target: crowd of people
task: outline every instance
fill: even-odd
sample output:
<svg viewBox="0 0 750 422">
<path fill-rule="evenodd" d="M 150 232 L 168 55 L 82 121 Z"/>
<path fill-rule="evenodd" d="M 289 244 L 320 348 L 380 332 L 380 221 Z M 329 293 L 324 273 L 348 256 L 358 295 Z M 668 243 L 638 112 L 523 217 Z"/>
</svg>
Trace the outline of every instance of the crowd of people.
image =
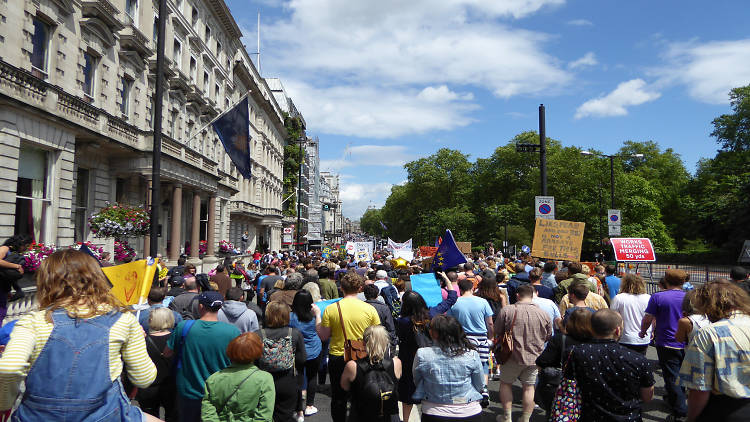
<svg viewBox="0 0 750 422">
<path fill-rule="evenodd" d="M 500 380 L 498 422 L 529 421 L 533 413 L 558 415 L 567 390 L 574 387 L 580 398 L 575 409 L 581 421 L 641 421 L 643 403 L 653 400 L 656 366 L 645 356 L 649 347 L 655 347 L 672 421 L 746 421 L 750 419 L 750 282 L 743 267 L 733 268 L 730 279 L 718 279 L 693 288 L 684 270 L 667 270 L 658 292 L 648 295 L 645 282 L 638 274 L 620 274 L 614 265 L 589 267 L 579 262 L 542 261 L 526 256 L 510 259 L 497 255 L 473 255 L 460 266 L 432 272 L 441 292 L 440 302 L 428 304 L 424 295 L 411 287 L 411 275 L 424 272 L 418 261 L 399 266 L 384 250 L 369 262 L 323 257 L 321 253 L 259 253 L 239 259 L 229 258 L 204 275 L 182 258 L 156 276 L 145 307 L 135 310 L 122 306 L 111 294 L 99 262 L 81 251 L 59 250 L 43 261 L 36 275 L 39 308 L 15 321 L 0 361 L 0 409 L 16 421 L 65 420 L 92 421 L 250 421 L 300 422 L 317 414 L 315 396 L 320 386 L 330 382 L 332 421 L 406 421 L 418 410 L 422 421 L 481 421 L 490 402 L 489 380 Z M 513 384 L 521 383 L 521 413 L 513 420 Z M 0 258 L 25 247 L 17 242 L 0 249 Z M 0 268 L 18 271 L 14 263 L 0 259 Z M 5 295 L 11 290 L 1 275 Z"/>
</svg>

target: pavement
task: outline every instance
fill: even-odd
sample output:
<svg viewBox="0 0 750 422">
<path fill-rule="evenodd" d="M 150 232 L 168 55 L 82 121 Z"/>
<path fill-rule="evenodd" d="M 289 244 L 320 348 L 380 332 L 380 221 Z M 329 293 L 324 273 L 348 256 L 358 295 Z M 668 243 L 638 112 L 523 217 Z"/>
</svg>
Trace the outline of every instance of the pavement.
<svg viewBox="0 0 750 422">
<path fill-rule="evenodd" d="M 654 399 L 649 403 L 643 405 L 643 420 L 647 422 L 652 421 L 664 421 L 670 412 L 663 397 L 665 393 L 663 380 L 656 356 L 656 350 L 652 347 L 648 347 L 647 356 L 652 362 L 654 370 L 654 376 L 656 381 Z M 319 413 L 304 418 L 309 422 L 326 422 L 331 420 L 330 411 L 330 384 L 319 386 L 315 401 L 315 406 L 319 409 Z M 483 411 L 483 422 L 495 422 L 495 417 L 501 413 L 501 407 L 499 401 L 499 381 L 490 381 L 490 406 Z M 513 408 L 513 421 L 522 414 L 521 403 L 521 385 L 517 382 L 513 388 L 514 395 Z M 536 408 L 530 422 L 547 422 L 547 417 L 544 411 Z M 420 422 L 419 412 L 415 407 L 408 422 Z"/>
</svg>

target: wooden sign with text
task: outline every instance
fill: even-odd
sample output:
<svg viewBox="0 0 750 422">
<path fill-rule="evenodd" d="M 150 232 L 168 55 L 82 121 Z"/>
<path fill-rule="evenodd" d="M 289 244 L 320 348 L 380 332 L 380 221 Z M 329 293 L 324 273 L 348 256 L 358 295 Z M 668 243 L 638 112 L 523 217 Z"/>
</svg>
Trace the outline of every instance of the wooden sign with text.
<svg viewBox="0 0 750 422">
<path fill-rule="evenodd" d="M 585 224 L 582 222 L 573 222 L 562 220 L 554 220 L 537 218 L 534 235 L 531 256 L 557 260 L 564 260 L 579 261 L 580 257 Z"/>
<path fill-rule="evenodd" d="M 456 242 L 456 244 L 459 250 L 464 254 L 471 254 L 472 252 L 472 243 L 470 242 Z"/>
</svg>

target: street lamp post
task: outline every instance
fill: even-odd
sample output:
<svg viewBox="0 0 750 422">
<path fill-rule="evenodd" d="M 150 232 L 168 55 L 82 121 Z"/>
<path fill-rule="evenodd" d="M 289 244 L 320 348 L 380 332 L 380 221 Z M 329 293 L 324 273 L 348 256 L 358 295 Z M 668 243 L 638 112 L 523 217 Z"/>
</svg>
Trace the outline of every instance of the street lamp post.
<svg viewBox="0 0 750 422">
<path fill-rule="evenodd" d="M 610 155 L 602 154 L 586 150 L 584 150 L 580 153 L 585 156 L 596 156 L 602 158 L 608 158 L 610 165 L 610 180 L 611 202 L 611 206 L 613 210 L 615 207 L 615 188 L 614 165 L 614 159 L 617 157 L 626 158 L 630 157 L 635 158 L 643 158 L 645 154 L 632 154 L 624 155 L 618 154 Z"/>
<path fill-rule="evenodd" d="M 296 245 L 295 249 L 300 248 L 301 228 L 301 197 L 302 175 L 302 169 L 304 162 L 304 155 L 303 146 L 306 141 L 305 137 L 301 136 L 298 140 L 299 144 L 299 157 L 300 155 L 298 178 L 297 205 L 297 228 Z"/>
</svg>

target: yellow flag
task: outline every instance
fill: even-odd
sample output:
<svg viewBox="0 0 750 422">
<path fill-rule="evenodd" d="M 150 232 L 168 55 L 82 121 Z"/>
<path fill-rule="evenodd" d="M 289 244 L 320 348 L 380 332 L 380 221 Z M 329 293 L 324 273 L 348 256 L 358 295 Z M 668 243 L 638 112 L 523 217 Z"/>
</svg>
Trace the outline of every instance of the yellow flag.
<svg viewBox="0 0 750 422">
<path fill-rule="evenodd" d="M 131 305 L 140 303 L 142 299 L 145 299 L 150 291 L 158 260 L 154 259 L 150 261 L 144 260 L 140 260 L 125 264 L 101 268 L 113 286 L 111 292 L 116 297 L 125 305 Z"/>
</svg>

